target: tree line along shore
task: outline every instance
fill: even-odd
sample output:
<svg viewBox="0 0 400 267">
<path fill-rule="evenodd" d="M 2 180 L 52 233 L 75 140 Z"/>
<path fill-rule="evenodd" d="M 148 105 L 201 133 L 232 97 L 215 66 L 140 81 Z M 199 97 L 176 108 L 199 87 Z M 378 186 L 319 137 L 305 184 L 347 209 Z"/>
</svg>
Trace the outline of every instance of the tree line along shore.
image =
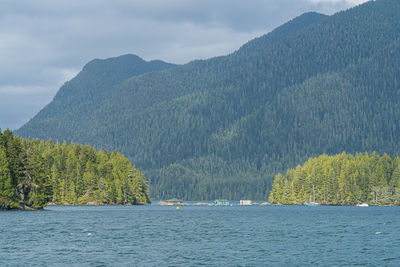
<svg viewBox="0 0 400 267">
<path fill-rule="evenodd" d="M 36 139 L 23 139 L 16 136 L 9 130 L 5 130 L 3 134 L 0 130 L 0 209 L 40 209 L 48 204 L 55 205 L 114 205 L 144 204 L 151 203 L 148 194 L 149 188 L 145 176 L 124 156 L 118 152 L 109 152 L 103 149 L 97 150 L 92 146 L 65 142 L 61 143 Z M 308 159 L 302 166 L 287 170 L 285 176 L 279 173 L 275 177 L 269 199 L 270 203 L 279 204 L 299 205 L 311 201 L 326 205 L 355 205 L 366 202 L 370 205 L 400 205 L 400 157 L 391 157 L 386 154 L 381 156 L 376 153 L 358 153 L 354 155 L 343 153 L 332 156 L 324 154 L 318 157 Z"/>
<path fill-rule="evenodd" d="M 298 165 L 296 168 L 288 170 L 285 175 L 279 173 L 275 177 L 269 200 L 274 203 L 285 204 L 302 204 L 311 201 L 327 205 L 356 205 L 362 203 L 367 203 L 370 205 L 400 205 L 400 157 L 391 157 L 386 154 L 381 156 L 374 152 L 370 154 L 366 153 L 362 154 L 351 155 L 344 152 L 334 156 L 323 155 L 307 160 L 302 166 Z"/>
<path fill-rule="evenodd" d="M 0 130 L 0 209 L 4 210 L 11 209 L 41 209 L 49 203 L 60 204 L 145 204 L 150 202 L 148 195 L 148 185 L 145 177 L 139 170 L 135 168 L 127 158 L 118 152 L 109 152 L 103 149 L 97 150 L 92 146 L 69 143 L 55 143 L 50 140 L 46 142 L 38 139 L 23 139 L 16 136 L 9 130 L 5 130 L 3 134 Z"/>
</svg>

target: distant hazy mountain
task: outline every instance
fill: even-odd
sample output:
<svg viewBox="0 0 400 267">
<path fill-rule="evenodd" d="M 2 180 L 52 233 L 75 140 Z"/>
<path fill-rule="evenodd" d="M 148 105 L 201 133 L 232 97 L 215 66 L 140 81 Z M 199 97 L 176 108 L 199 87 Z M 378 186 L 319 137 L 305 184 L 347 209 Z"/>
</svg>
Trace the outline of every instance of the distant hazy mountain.
<svg viewBox="0 0 400 267">
<path fill-rule="evenodd" d="M 400 0 L 376 0 L 331 16 L 307 13 L 285 24 L 266 35 L 251 41 L 234 53 L 226 56 L 196 61 L 180 66 L 173 66 L 158 62 L 157 67 L 166 69 L 143 74 L 126 72 L 126 63 L 113 59 L 89 63 L 77 77 L 63 86 L 52 102 L 30 121 L 16 132 L 19 136 L 61 139 L 118 150 L 131 158 L 138 167 L 144 170 L 151 183 L 151 194 L 157 198 L 177 197 L 187 199 L 242 198 L 263 199 L 270 189 L 273 177 L 277 172 L 304 162 L 308 157 L 323 153 L 376 151 L 398 154 L 400 144 Z M 151 63 L 143 63 L 142 70 L 147 66 Z"/>
</svg>

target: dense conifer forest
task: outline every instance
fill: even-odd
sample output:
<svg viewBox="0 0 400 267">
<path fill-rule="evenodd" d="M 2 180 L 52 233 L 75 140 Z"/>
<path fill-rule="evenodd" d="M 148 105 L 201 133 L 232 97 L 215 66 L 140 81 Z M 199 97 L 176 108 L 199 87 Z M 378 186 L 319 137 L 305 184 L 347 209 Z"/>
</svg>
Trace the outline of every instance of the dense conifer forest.
<svg viewBox="0 0 400 267">
<path fill-rule="evenodd" d="M 375 153 L 369 154 L 367 153 L 363 154 L 359 153 L 354 156 L 344 153 L 333 156 L 322 155 L 316 158 L 311 158 L 305 162 L 302 166 L 298 165 L 295 169 L 289 169 L 285 175 L 277 174 L 275 178 L 269 200 L 274 203 L 287 204 L 302 204 L 306 202 L 313 201 L 329 205 L 353 205 L 362 203 L 366 203 L 374 205 L 400 205 L 400 157 L 389 157 L 386 153 L 381 156 Z"/>
<path fill-rule="evenodd" d="M 400 150 L 400 0 L 376 0 L 330 16 L 307 12 L 267 34 L 252 40 L 230 55 L 195 61 L 179 66 L 156 62 L 159 69 L 147 68 L 142 72 L 127 71 L 139 65 L 143 68 L 149 64 L 132 55 L 88 63 L 79 75 L 61 87 L 54 100 L 29 122 L 16 132 L 20 136 L 88 144 L 119 151 L 131 159 L 144 172 L 150 183 L 152 197 L 162 199 L 173 197 L 188 199 L 208 200 L 217 198 L 262 200 L 269 194 L 274 176 L 322 153 L 335 154 L 345 151 L 352 154 L 366 151 L 397 156 Z M 124 75 L 116 75 L 123 70 Z"/>
<path fill-rule="evenodd" d="M 49 203 L 60 204 L 144 204 L 149 202 L 148 193 L 148 186 L 144 175 L 137 169 L 133 167 L 128 159 L 118 152 L 108 152 L 103 149 L 96 151 L 93 147 L 74 144 L 67 145 L 65 141 L 62 145 L 49 141 L 45 142 L 37 139 L 33 140 L 22 139 L 13 135 L 11 131 L 7 130 L 0 134 L 0 209 L 41 209 Z"/>
</svg>

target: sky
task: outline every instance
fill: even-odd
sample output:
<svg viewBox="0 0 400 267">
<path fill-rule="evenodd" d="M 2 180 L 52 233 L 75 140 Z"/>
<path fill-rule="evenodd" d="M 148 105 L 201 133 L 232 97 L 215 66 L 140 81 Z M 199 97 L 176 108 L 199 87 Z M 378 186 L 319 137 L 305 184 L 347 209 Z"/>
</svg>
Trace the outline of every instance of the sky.
<svg viewBox="0 0 400 267">
<path fill-rule="evenodd" d="M 0 129 L 17 129 L 39 112 L 42 108 L 50 102 L 60 87 L 78 73 L 86 63 L 95 58 L 109 58 L 129 53 L 138 55 L 146 60 L 160 59 L 170 63 L 183 64 L 196 59 L 204 59 L 231 53 L 248 41 L 269 32 L 278 26 L 305 12 L 314 11 L 329 15 L 365 2 L 366 0 L 179 0 L 37 0 L 0 0 Z"/>
</svg>

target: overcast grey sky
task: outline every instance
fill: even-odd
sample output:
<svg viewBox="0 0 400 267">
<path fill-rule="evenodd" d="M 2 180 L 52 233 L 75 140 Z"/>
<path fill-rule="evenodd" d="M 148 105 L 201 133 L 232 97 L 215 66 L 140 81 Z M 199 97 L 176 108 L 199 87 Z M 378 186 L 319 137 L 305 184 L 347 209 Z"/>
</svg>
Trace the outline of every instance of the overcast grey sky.
<svg viewBox="0 0 400 267">
<path fill-rule="evenodd" d="M 95 58 L 106 58 L 129 53 L 135 54 L 147 60 L 158 59 L 173 63 L 183 64 L 195 59 L 202 59 L 231 53 L 253 38 L 265 34 L 285 22 L 307 11 L 316 11 L 329 15 L 367 1 L 365 0 L 139 0 L 4 0 L 0 0 L 0 129 L 16 129 L 33 117 L 39 110 L 49 103 L 61 85 L 76 75 L 87 62 Z"/>
</svg>

